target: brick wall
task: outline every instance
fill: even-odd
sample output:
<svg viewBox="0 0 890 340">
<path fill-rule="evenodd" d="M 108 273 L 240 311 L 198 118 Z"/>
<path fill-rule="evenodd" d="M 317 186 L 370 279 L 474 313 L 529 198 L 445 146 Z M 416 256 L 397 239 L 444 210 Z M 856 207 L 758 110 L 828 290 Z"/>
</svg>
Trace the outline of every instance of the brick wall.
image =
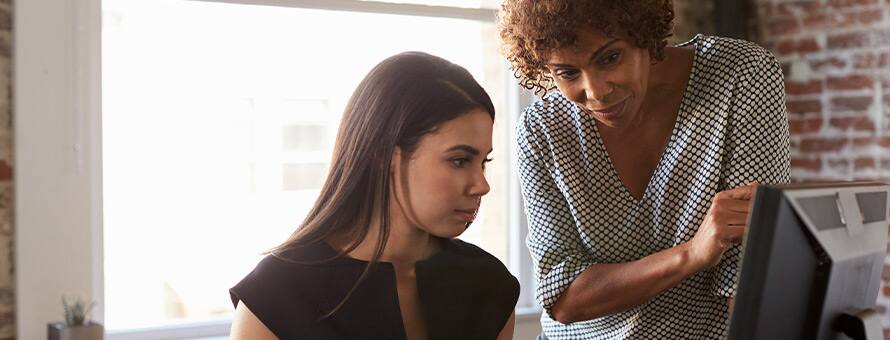
<svg viewBox="0 0 890 340">
<path fill-rule="evenodd" d="M 774 52 L 782 64 L 786 79 L 787 102 L 792 136 L 792 176 L 795 180 L 850 179 L 890 179 L 890 79 L 890 11 L 887 0 L 827 0 L 799 1 L 757 0 L 763 44 Z"/>
<path fill-rule="evenodd" d="M 759 43 L 771 49 L 781 63 L 786 79 L 787 105 L 791 130 L 792 180 L 797 181 L 824 180 L 878 180 L 890 182 L 890 0 L 752 0 L 756 7 Z M 881 295 L 877 303 L 884 313 L 884 327 L 890 329 L 890 267 L 885 267 Z M 890 339 L 890 330 L 885 330 L 885 338 Z"/>
<path fill-rule="evenodd" d="M 713 34 L 715 30 L 715 24 L 713 18 L 714 7 L 712 1 L 692 0 L 674 0 L 674 7 L 675 15 L 673 35 L 669 40 L 671 44 L 686 41 L 690 39 L 699 33 L 706 34 Z"/>
<path fill-rule="evenodd" d="M 13 181 L 13 167 L 12 146 L 13 138 L 11 105 L 12 91 L 11 79 L 12 31 L 12 0 L 0 0 L 0 340 L 15 339 L 15 314 L 13 252 Z"/>
</svg>

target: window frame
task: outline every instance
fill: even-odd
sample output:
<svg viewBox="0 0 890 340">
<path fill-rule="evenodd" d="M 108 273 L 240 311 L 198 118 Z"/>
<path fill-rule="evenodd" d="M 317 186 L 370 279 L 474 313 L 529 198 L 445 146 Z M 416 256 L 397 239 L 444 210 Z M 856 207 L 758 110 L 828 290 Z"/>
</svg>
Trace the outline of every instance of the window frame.
<svg viewBox="0 0 890 340">
<path fill-rule="evenodd" d="M 100 323 L 104 323 L 103 215 L 101 134 L 101 25 L 102 21 L 101 0 L 30 0 L 16 3 L 13 9 L 14 62 L 12 70 L 14 126 L 15 202 L 14 224 L 16 229 L 14 243 L 16 298 L 16 332 L 18 339 L 45 338 L 46 323 L 62 319 L 60 296 L 78 294 L 96 302 L 91 318 Z M 507 91 L 507 112 L 498 115 L 507 119 L 509 158 L 506 168 L 510 177 L 508 191 L 508 265 L 520 281 L 522 289 L 517 308 L 517 322 L 536 321 L 540 311 L 534 300 L 534 279 L 531 259 L 525 245 L 527 229 L 515 160 L 514 128 L 519 110 L 535 100 L 531 93 L 520 90 L 515 79 L 505 79 Z M 496 10 L 350 0 L 189 0 L 194 1 L 452 18 L 494 22 Z M 226 336 L 232 322 L 228 319 L 179 325 L 111 332 L 106 335 L 108 339 L 155 339 Z"/>
</svg>

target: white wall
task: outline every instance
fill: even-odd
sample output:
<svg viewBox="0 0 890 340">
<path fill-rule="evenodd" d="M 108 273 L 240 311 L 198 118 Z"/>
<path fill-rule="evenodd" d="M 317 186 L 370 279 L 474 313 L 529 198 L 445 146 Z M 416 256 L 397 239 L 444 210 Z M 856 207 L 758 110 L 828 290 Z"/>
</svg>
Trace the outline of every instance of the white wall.
<svg viewBox="0 0 890 340">
<path fill-rule="evenodd" d="M 530 313 L 532 314 L 518 315 L 517 316 L 513 340 L 534 340 L 541 332 L 540 313 Z"/>
<path fill-rule="evenodd" d="M 96 255 L 102 248 L 99 224 L 100 208 L 98 135 L 98 30 L 99 0 L 16 0 L 13 13 L 14 57 L 13 82 L 14 86 L 15 204 L 16 331 L 18 339 L 46 339 L 46 323 L 62 319 L 61 295 L 79 295 L 96 300 L 101 299 L 101 266 Z M 94 314 L 101 315 L 101 303 Z"/>
</svg>

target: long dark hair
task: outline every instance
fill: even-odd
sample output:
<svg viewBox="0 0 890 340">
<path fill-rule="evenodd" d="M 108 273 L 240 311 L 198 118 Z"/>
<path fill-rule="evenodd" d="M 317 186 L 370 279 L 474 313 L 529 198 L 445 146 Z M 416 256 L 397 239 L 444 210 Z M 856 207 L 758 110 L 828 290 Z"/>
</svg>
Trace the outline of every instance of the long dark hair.
<svg viewBox="0 0 890 340">
<path fill-rule="evenodd" d="M 347 103 L 340 125 L 329 171 L 318 198 L 301 225 L 284 243 L 270 250 L 271 255 L 281 258 L 284 251 L 328 241 L 335 237 L 346 237 L 349 243 L 339 256 L 343 256 L 358 246 L 368 234 L 374 216 L 378 216 L 380 228 L 374 254 L 360 277 L 341 302 L 324 316 L 329 316 L 341 307 L 368 273 L 371 266 L 379 260 L 389 234 L 388 216 L 391 160 L 397 146 L 404 155 L 410 155 L 422 137 L 436 129 L 439 125 L 472 110 L 483 109 L 494 119 L 495 113 L 490 97 L 466 69 L 439 57 L 420 52 L 405 52 L 385 59 L 373 68 L 359 84 Z"/>
</svg>

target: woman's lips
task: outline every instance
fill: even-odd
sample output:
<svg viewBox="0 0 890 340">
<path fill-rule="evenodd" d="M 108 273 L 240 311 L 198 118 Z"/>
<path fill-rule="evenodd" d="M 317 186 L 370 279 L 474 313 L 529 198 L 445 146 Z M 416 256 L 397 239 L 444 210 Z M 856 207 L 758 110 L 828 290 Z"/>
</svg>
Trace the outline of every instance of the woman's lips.
<svg viewBox="0 0 890 340">
<path fill-rule="evenodd" d="M 605 108 L 592 110 L 596 114 L 604 118 L 610 120 L 616 118 L 622 111 L 626 102 L 626 99 L 614 105 Z"/>
<path fill-rule="evenodd" d="M 470 222 L 474 221 L 475 218 L 478 210 L 476 209 L 455 209 L 456 214 L 464 221 L 466 222 Z"/>
</svg>

